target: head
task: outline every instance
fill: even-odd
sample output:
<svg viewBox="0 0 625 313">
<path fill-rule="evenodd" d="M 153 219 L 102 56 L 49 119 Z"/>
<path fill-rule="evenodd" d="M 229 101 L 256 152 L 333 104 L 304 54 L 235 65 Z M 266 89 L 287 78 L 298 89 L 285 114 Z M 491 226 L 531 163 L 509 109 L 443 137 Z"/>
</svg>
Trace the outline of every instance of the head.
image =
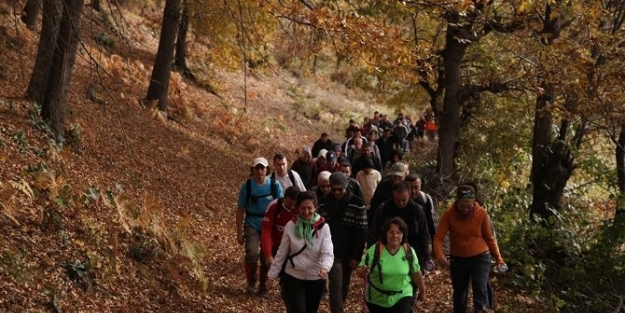
<svg viewBox="0 0 625 313">
<path fill-rule="evenodd" d="M 395 163 L 403 160 L 403 152 L 401 150 L 397 149 L 392 152 L 392 163 Z"/>
<path fill-rule="evenodd" d="M 354 130 L 350 128 L 349 127 L 346 131 L 345 137 L 348 138 L 352 138 L 354 135 Z"/>
<path fill-rule="evenodd" d="M 375 111 L 374 114 L 374 119 L 378 120 L 376 119 L 378 119 L 380 115 L 378 111 Z"/>
<path fill-rule="evenodd" d="M 350 119 L 349 122 L 349 126 L 353 126 L 356 125 L 356 121 L 354 119 Z"/>
<path fill-rule="evenodd" d="M 298 151 L 299 157 L 301 161 L 306 162 L 310 161 L 311 159 L 311 150 L 308 146 L 304 146 L 301 151 Z"/>
<path fill-rule="evenodd" d="M 278 176 L 282 177 L 287 174 L 288 165 L 287 162 L 286 156 L 280 153 L 278 153 L 274 155 L 273 159 L 273 163 L 275 171 Z"/>
<path fill-rule="evenodd" d="M 324 143 L 328 141 L 328 134 L 324 132 L 325 133 L 322 133 L 320 138 L 321 142 L 325 142 Z"/>
<path fill-rule="evenodd" d="M 317 159 L 317 163 L 320 165 L 324 165 L 326 162 L 326 158 L 327 150 L 325 149 L 321 149 L 318 155 Z"/>
<path fill-rule="evenodd" d="M 253 175 L 254 179 L 258 182 L 264 182 L 268 171 L 269 170 L 268 165 L 268 161 L 263 157 L 258 157 L 253 160 L 252 166 L 253 170 Z"/>
<path fill-rule="evenodd" d="M 379 241 L 386 245 L 390 244 L 394 246 L 398 246 L 406 242 L 407 238 L 408 231 L 408 227 L 404 220 L 399 217 L 395 217 L 385 221 L 381 229 Z"/>
<path fill-rule="evenodd" d="M 456 191 L 456 201 L 457 207 L 460 212 L 464 214 L 468 214 L 473 208 L 475 204 L 476 192 L 475 187 L 468 185 L 458 185 Z"/>
<path fill-rule="evenodd" d="M 303 191 L 298 194 L 297 199 L 295 205 L 297 207 L 299 216 L 304 220 L 310 220 L 314 215 L 317 209 L 317 201 L 315 193 L 311 191 Z"/>
<path fill-rule="evenodd" d="M 372 159 L 370 158 L 366 158 L 364 162 L 364 166 L 363 169 L 366 174 L 370 174 L 373 170 L 374 168 L 374 164 Z"/>
<path fill-rule="evenodd" d="M 374 141 L 376 140 L 378 136 L 377 131 L 376 129 L 372 129 L 368 134 L 367 139 L 370 141 Z"/>
<path fill-rule="evenodd" d="M 401 181 L 405 178 L 407 170 L 407 165 L 402 162 L 396 162 L 391 166 L 390 173 L 391 178 L 393 182 L 396 182 Z"/>
<path fill-rule="evenodd" d="M 353 145 L 355 149 L 361 149 L 363 144 L 362 138 L 360 137 L 355 137 L 352 141 Z"/>
<path fill-rule="evenodd" d="M 384 139 L 388 139 L 389 138 L 391 133 L 391 129 L 387 127 L 383 131 L 382 136 Z"/>
<path fill-rule="evenodd" d="M 289 211 L 294 209 L 296 204 L 297 199 L 300 192 L 300 189 L 296 186 L 290 186 L 284 191 L 283 206 Z"/>
<path fill-rule="evenodd" d="M 407 205 L 411 198 L 410 195 L 410 188 L 409 184 L 405 181 L 400 181 L 393 184 L 392 189 L 392 195 L 393 201 L 397 208 L 404 209 Z"/>
<path fill-rule="evenodd" d="M 362 153 L 366 156 L 372 157 L 373 155 L 373 149 L 372 144 L 371 142 L 367 142 L 363 144 L 362 145 Z"/>
<path fill-rule="evenodd" d="M 334 167 L 337 161 L 337 159 L 336 154 L 332 151 L 330 151 L 326 153 L 326 161 L 329 163 L 331 167 Z"/>
<path fill-rule="evenodd" d="M 421 190 L 422 179 L 421 179 L 420 175 L 419 175 L 415 173 L 412 173 L 407 176 L 406 175 L 405 181 L 409 184 L 411 197 L 412 199 L 416 199 L 418 197 Z"/>
<path fill-rule="evenodd" d="M 339 172 L 343 173 L 346 177 L 350 177 L 351 175 L 351 164 L 347 162 L 346 162 L 339 164 Z"/>
<path fill-rule="evenodd" d="M 335 172 L 330 175 L 330 191 L 333 196 L 337 199 L 341 199 L 345 195 L 347 186 L 348 178 L 343 173 L 339 172 Z"/>
<path fill-rule="evenodd" d="M 330 180 L 329 180 L 331 173 L 328 171 L 323 171 L 319 173 L 317 180 L 317 185 L 322 194 L 326 194 L 330 192 Z"/>
<path fill-rule="evenodd" d="M 335 154 L 337 157 L 338 158 L 342 155 L 341 146 L 340 144 L 336 144 L 333 146 L 333 150 Z"/>
</svg>

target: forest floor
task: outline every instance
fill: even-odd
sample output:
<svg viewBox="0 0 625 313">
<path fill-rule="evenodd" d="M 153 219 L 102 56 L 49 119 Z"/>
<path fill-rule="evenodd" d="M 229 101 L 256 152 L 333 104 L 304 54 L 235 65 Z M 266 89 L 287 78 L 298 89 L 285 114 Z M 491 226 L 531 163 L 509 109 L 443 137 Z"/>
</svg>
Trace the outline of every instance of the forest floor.
<svg viewBox="0 0 625 313">
<path fill-rule="evenodd" d="M 153 104 L 143 102 L 156 50 L 160 11 L 144 11 L 140 16 L 125 11 L 123 32 L 110 33 L 112 14 L 106 18 L 86 7 L 81 44 L 68 95 L 68 131 L 65 143 L 55 141 L 39 118 L 35 104 L 24 99 L 37 50 L 38 31 L 27 30 L 18 18 L 24 1 L 0 3 L 0 248 L 0 312 L 278 312 L 284 310 L 276 290 L 266 299 L 244 295 L 243 248 L 236 243 L 234 221 L 236 197 L 253 158 L 260 155 L 270 158 L 275 152 L 283 152 L 293 161 L 296 149 L 313 143 L 322 131 L 328 131 L 334 140 L 342 140 L 340 132 L 350 117 L 359 118 L 383 107 L 370 104 L 366 92 L 350 90 L 324 77 L 296 78 L 284 70 L 251 73 L 246 77 L 238 71 L 210 71 L 211 82 L 222 98 L 210 94 L 202 83 L 187 82 L 177 74 L 172 75 L 168 116 L 159 115 Z M 544 307 L 532 296 L 503 284 L 505 277 L 496 277 L 494 281 L 499 312 L 545 312 Z M 446 269 L 439 269 L 427 279 L 427 300 L 419 305 L 418 312 L 449 312 L 451 308 L 451 286 Z M 362 281 L 354 277 L 346 312 L 360 312 L 362 304 Z M 419 142 L 413 157 L 421 157 L 418 151 L 433 149 L 433 143 Z M 197 43 L 191 47 L 190 58 L 209 51 Z M 91 84 L 96 86 L 96 101 L 90 101 L 85 96 Z M 117 44 L 106 46 L 96 45 L 96 37 L 102 43 L 105 34 Z M 327 301 L 323 301 L 320 312 L 329 312 Z"/>
</svg>

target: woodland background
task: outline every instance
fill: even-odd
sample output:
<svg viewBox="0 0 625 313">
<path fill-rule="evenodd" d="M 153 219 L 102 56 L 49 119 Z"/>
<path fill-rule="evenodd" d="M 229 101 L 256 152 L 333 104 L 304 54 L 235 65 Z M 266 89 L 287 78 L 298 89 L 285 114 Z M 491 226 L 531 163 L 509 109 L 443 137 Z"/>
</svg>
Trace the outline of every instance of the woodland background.
<svg viewBox="0 0 625 313">
<path fill-rule="evenodd" d="M 294 151 L 326 131 L 339 141 L 348 118 L 360 120 L 378 110 L 392 115 L 402 111 L 414 117 L 425 109 L 434 111 L 440 125 L 438 142 L 419 141 L 409 159 L 411 169 L 424 175 L 425 189 L 437 199 L 440 213 L 450 201 L 454 184 L 467 178 L 479 181 L 498 234 L 499 244 L 511 271 L 495 279 L 498 312 L 624 312 L 625 134 L 623 66 L 625 3 L 621 1 L 359 1 L 219 1 L 187 0 L 150 1 L 14 0 L 0 3 L 0 237 L 0 312 L 154 312 L 267 312 L 281 308 L 275 293 L 269 302 L 242 295 L 241 249 L 232 237 L 235 196 L 253 156 Z M 447 273 L 441 269 L 428 278 L 429 299 L 419 307 L 422 312 L 450 311 L 450 288 Z M 361 285 L 355 278 L 349 310 L 359 310 Z"/>
</svg>

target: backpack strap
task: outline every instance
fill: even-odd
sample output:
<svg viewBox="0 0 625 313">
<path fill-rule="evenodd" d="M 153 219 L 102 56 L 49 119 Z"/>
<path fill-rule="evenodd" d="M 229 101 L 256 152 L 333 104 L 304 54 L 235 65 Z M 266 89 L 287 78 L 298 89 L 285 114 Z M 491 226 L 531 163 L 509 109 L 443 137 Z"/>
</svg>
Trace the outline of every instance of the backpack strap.
<svg viewBox="0 0 625 313">
<path fill-rule="evenodd" d="M 248 206 L 250 201 L 251 195 L 251 179 L 247 179 L 245 184 L 246 192 L 246 209 Z"/>
<path fill-rule="evenodd" d="M 408 267 L 409 271 L 408 274 L 413 274 L 412 268 L 412 264 L 414 259 L 411 246 L 410 246 L 408 242 L 404 242 L 403 246 L 405 253 L 405 258 L 408 263 Z"/>
<path fill-rule="evenodd" d="M 277 183 L 275 179 L 275 171 L 270 178 L 270 181 L 271 195 L 273 199 L 277 199 L 278 198 L 277 185 L 276 185 Z"/>
<path fill-rule="evenodd" d="M 264 213 L 262 214 L 250 212 L 247 208 L 249 207 L 250 200 L 253 195 L 252 194 L 252 179 L 247 179 L 245 185 L 246 191 L 246 216 L 264 217 Z M 270 195 L 271 195 L 273 199 L 277 199 L 278 197 L 277 187 L 277 183 L 274 178 L 270 176 L 271 189 L 271 193 L 269 194 L 254 197 L 264 197 Z"/>
<path fill-rule="evenodd" d="M 275 228 L 278 217 L 283 205 L 283 202 L 284 198 L 279 198 L 277 201 L 277 206 L 274 215 L 273 224 L 274 222 L 274 228 Z"/>
<path fill-rule="evenodd" d="M 296 184 L 294 175 L 292 170 L 288 170 L 287 172 L 290 180 L 293 186 L 297 185 Z"/>
</svg>

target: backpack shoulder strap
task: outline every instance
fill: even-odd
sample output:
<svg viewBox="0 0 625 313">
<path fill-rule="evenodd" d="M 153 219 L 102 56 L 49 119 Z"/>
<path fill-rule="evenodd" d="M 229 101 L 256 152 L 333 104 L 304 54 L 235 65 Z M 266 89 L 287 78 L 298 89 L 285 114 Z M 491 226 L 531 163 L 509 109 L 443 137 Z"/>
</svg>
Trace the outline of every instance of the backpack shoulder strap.
<svg viewBox="0 0 625 313">
<path fill-rule="evenodd" d="M 420 195 L 425 205 L 426 203 L 427 205 L 427 195 L 422 191 L 420 191 Z"/>
<path fill-rule="evenodd" d="M 247 179 L 245 184 L 246 192 L 246 207 L 248 206 L 250 201 L 251 195 L 251 187 L 252 189 L 251 183 L 251 179 Z"/>
<path fill-rule="evenodd" d="M 412 264 L 414 259 L 413 256 L 412 249 L 409 243 L 405 242 L 403 245 L 406 257 L 406 262 L 407 260 L 409 270 L 409 274 L 412 274 Z"/>
<path fill-rule="evenodd" d="M 271 186 L 270 185 L 271 190 L 271 194 L 273 199 L 277 199 L 278 198 L 277 185 L 276 185 L 277 183 L 275 179 L 275 171 L 270 178 L 270 182 Z"/>
<path fill-rule="evenodd" d="M 292 170 L 288 170 L 287 172 L 290 180 L 293 186 L 297 185 L 296 184 L 294 175 Z"/>
</svg>

